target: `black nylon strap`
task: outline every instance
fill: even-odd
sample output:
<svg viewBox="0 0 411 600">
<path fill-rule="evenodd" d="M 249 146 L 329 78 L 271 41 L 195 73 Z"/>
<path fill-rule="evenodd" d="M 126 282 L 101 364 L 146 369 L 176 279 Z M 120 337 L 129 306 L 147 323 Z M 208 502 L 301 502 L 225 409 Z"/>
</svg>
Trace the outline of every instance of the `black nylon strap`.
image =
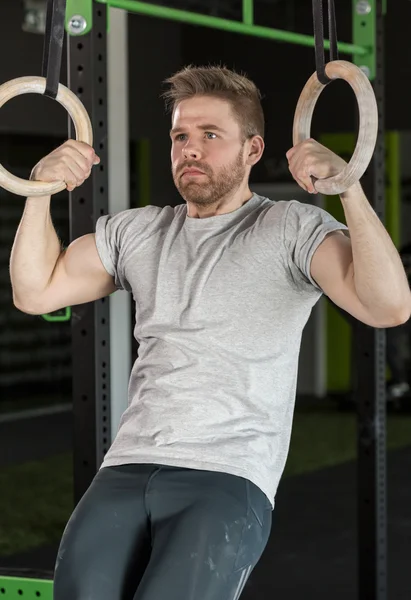
<svg viewBox="0 0 411 600">
<path fill-rule="evenodd" d="M 65 26 L 66 0 L 48 0 L 47 9 L 45 38 L 44 40 L 42 74 L 46 79 L 46 88 L 44 94 L 49 97 L 55 99 L 57 95 L 60 76 L 63 45 L 64 40 Z"/>
<path fill-rule="evenodd" d="M 331 81 L 325 73 L 324 31 L 323 8 L 323 0 L 312 0 L 313 16 L 314 27 L 315 49 L 316 66 L 317 76 L 319 80 L 322 84 L 327 85 Z M 336 22 L 334 0 L 328 0 L 328 17 L 330 48 L 330 61 L 338 60 L 338 48 Z"/>
</svg>

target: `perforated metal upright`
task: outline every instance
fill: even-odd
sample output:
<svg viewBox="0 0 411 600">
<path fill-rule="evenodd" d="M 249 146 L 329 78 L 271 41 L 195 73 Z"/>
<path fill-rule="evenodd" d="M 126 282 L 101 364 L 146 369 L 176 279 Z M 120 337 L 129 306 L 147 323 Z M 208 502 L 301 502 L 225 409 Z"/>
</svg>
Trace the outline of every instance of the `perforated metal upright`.
<svg viewBox="0 0 411 600">
<path fill-rule="evenodd" d="M 387 489 L 386 466 L 386 398 L 385 379 L 386 367 L 385 330 L 370 328 L 357 322 L 355 329 L 356 371 L 356 384 L 354 393 L 358 413 L 358 600 L 384 600 L 388 599 L 387 582 Z M 363 182 L 368 197 L 375 211 L 383 222 L 385 218 L 385 156 L 384 133 L 384 24 L 385 0 L 353 1 L 354 41 L 366 45 L 370 48 L 370 55 L 364 66 L 372 79 L 379 112 L 379 126 L 377 142 L 373 160 L 367 172 Z M 361 66 L 362 58 L 355 61 Z"/>
<path fill-rule="evenodd" d="M 99 467 L 110 444 L 110 368 L 109 301 L 107 298 L 96 302 L 73 307 L 72 321 L 73 378 L 74 444 L 74 494 L 76 503 L 85 492 Z M 108 212 L 107 139 L 107 10 L 105 5 L 92 2 L 92 27 L 87 34 L 79 36 L 68 36 L 68 85 L 81 99 L 90 116 L 94 133 L 94 146 L 101 159 L 100 165 L 93 170 L 93 174 L 81 187 L 70 194 L 70 206 L 71 240 L 94 231 L 96 220 Z"/>
</svg>

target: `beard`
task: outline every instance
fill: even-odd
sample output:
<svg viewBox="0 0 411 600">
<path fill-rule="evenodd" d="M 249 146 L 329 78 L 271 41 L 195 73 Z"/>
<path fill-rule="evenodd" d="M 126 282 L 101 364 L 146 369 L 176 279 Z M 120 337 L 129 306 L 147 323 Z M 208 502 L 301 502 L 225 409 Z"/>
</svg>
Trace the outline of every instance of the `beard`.
<svg viewBox="0 0 411 600">
<path fill-rule="evenodd" d="M 178 173 L 173 173 L 173 179 L 177 189 L 184 200 L 193 204 L 201 206 L 207 206 L 212 205 L 239 188 L 245 177 L 246 169 L 243 163 L 243 149 L 241 149 L 236 158 L 229 164 L 222 167 L 215 174 L 208 165 L 197 162 L 189 161 L 180 168 Z M 185 168 L 191 168 L 199 168 L 206 175 L 202 177 L 201 183 L 189 178 L 181 177 L 181 171 Z"/>
</svg>

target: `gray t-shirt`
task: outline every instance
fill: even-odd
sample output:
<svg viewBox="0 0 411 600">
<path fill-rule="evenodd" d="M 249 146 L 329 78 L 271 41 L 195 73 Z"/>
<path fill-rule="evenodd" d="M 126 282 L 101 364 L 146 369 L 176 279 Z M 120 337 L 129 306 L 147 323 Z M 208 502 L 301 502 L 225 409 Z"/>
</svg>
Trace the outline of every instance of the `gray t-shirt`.
<svg viewBox="0 0 411 600">
<path fill-rule="evenodd" d="M 119 430 L 101 467 L 133 463 L 150 463 L 223 472 L 246 478 L 262 489 L 273 505 L 288 453 L 295 399 L 298 362 L 302 332 L 312 309 L 322 293 L 309 273 L 312 255 L 328 233 L 347 228 L 320 208 L 295 201 L 274 201 L 255 195 L 235 212 L 202 219 L 188 217 L 185 204 L 163 208 L 152 206 L 128 210 L 113 216 L 100 217 L 96 226 L 96 243 L 102 262 L 118 288 L 132 292 L 136 307 L 135 336 L 139 344 L 139 355 L 132 369 L 129 388 L 129 404 L 121 419 Z"/>
</svg>

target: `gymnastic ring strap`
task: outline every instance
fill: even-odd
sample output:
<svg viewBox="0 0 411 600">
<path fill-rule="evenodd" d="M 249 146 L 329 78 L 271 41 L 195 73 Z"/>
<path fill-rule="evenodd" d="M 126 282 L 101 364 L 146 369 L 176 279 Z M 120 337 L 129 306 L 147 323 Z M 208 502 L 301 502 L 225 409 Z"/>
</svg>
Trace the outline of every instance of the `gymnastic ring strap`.
<svg viewBox="0 0 411 600">
<path fill-rule="evenodd" d="M 315 56 L 317 76 L 321 84 L 326 85 L 331 82 L 325 71 L 324 29 L 323 8 L 323 0 L 312 0 L 313 21 L 315 45 Z M 328 24 L 330 44 L 330 61 L 338 60 L 338 48 L 337 35 L 336 20 L 334 0 L 328 0 Z"/>
<path fill-rule="evenodd" d="M 57 97 L 60 78 L 62 54 L 64 40 L 65 26 L 66 0 L 48 0 L 47 7 L 46 26 L 43 49 L 42 75 L 46 80 L 46 86 L 44 94 L 53 99 Z"/>
<path fill-rule="evenodd" d="M 349 83 L 353 90 L 357 99 L 359 114 L 359 130 L 355 149 L 350 161 L 340 173 L 332 177 L 314 180 L 315 187 L 318 192 L 329 195 L 340 194 L 359 181 L 371 161 L 377 139 L 378 127 L 378 110 L 375 95 L 370 81 L 360 68 L 347 61 L 339 60 L 328 63 L 325 68 L 327 76 L 330 80 L 342 79 Z M 317 101 L 325 85 L 319 81 L 315 71 L 302 90 L 295 112 L 293 128 L 293 145 L 296 145 L 311 137 L 311 123 L 314 109 Z"/>
</svg>

